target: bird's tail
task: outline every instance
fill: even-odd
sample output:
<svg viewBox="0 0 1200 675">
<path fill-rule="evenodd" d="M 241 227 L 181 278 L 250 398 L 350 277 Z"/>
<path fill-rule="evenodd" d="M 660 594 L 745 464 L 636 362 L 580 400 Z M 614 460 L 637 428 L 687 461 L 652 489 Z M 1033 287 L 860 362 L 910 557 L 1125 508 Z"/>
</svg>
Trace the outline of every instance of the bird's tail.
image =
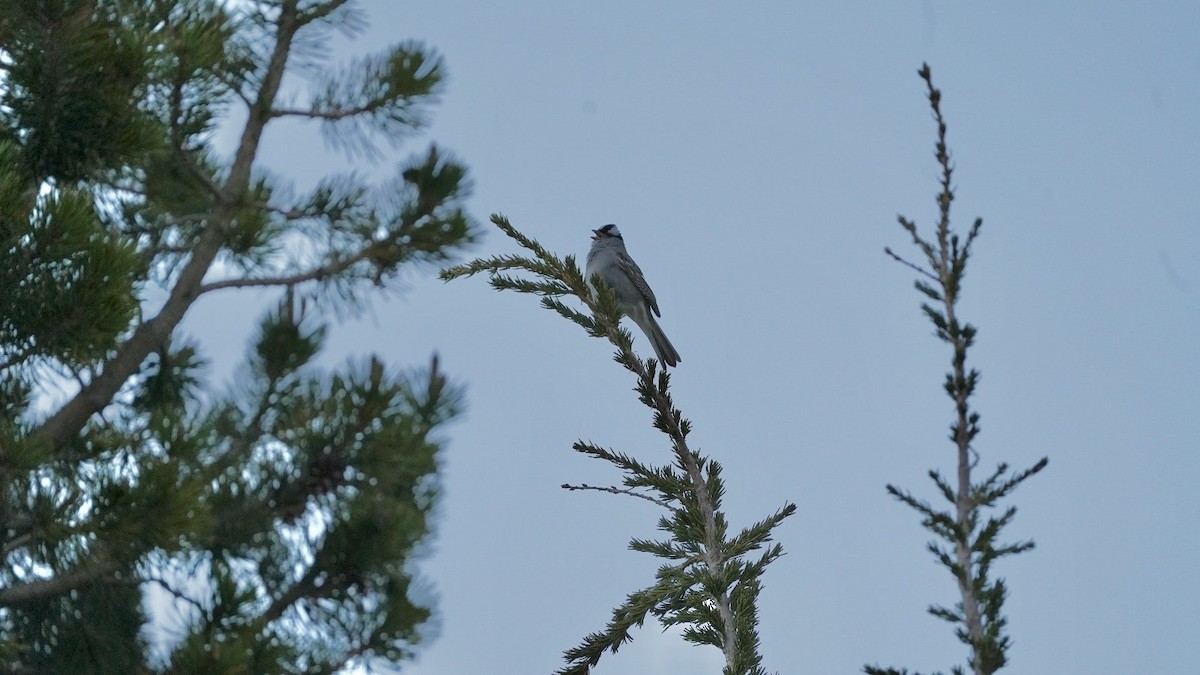
<svg viewBox="0 0 1200 675">
<path fill-rule="evenodd" d="M 667 366 L 675 367 L 681 360 L 679 354 L 667 337 L 653 316 L 646 312 L 645 322 L 638 322 L 643 331 L 650 342 L 658 359 Z"/>
</svg>

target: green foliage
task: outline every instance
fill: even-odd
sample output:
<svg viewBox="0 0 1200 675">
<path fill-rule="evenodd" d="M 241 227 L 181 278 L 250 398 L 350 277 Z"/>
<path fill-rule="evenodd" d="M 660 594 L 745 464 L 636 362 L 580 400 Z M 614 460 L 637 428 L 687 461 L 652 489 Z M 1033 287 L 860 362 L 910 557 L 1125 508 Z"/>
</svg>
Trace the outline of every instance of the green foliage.
<svg viewBox="0 0 1200 675">
<path fill-rule="evenodd" d="M 279 650 L 280 661 L 260 662 L 255 672 L 273 672 L 290 664 L 308 664 L 307 669 L 337 667 L 347 653 L 373 653 L 390 661 L 405 658 L 419 638 L 416 628 L 430 613 L 407 598 L 413 577 L 405 562 L 429 529 L 427 514 L 434 498 L 437 443 L 428 435 L 458 413 L 461 398 L 436 369 L 410 375 L 392 374 L 374 358 L 335 374 L 309 373 L 308 360 L 320 345 L 321 329 L 304 330 L 281 311 L 267 317 L 247 368 L 259 374 L 262 385 L 220 402 L 208 415 L 207 424 L 221 430 L 222 444 L 195 457 L 193 470 L 216 480 L 216 488 L 201 497 L 218 517 L 203 539 L 193 542 L 228 588 L 213 591 L 248 609 L 230 614 L 202 614 L 193 621 L 171 668 L 200 673 L 219 667 L 219 657 L 200 648 L 219 634 L 253 652 L 265 643 Z"/>
<path fill-rule="evenodd" d="M 9 366 L 37 357 L 52 358 L 74 366 L 89 362 L 113 347 L 139 307 L 134 286 L 141 265 L 132 244 L 106 227 L 96 213 L 89 194 L 73 189 L 61 189 L 33 197 L 32 190 L 11 170 L 0 169 L 0 201 L 8 210 L 0 221 L 0 242 L 6 263 L 0 270 L 0 285 L 7 290 L 0 299 L 0 350 Z M 21 153 L 13 145 L 0 143 L 0 163 Z"/>
<path fill-rule="evenodd" d="M 0 16 L 0 282 L 0 633 L 0 662 L 14 672 L 326 672 L 410 658 L 433 608 L 414 600 L 413 552 L 430 531 L 441 431 L 461 410 L 461 393 L 437 367 L 399 373 L 370 356 L 326 372 L 315 367 L 328 318 L 356 310 L 377 286 L 409 266 L 449 260 L 477 235 L 461 204 L 471 189 L 465 166 L 433 146 L 399 162 L 395 179 L 374 186 L 358 175 L 329 176 L 305 196 L 257 166 L 258 144 L 267 125 L 284 115 L 323 121 L 325 134 L 372 153 L 371 139 L 395 140 L 422 122 L 439 91 L 445 68 L 436 52 L 415 43 L 339 68 L 310 58 L 332 27 L 351 31 L 362 25 L 345 0 L 281 0 L 235 3 L 214 0 L 9 2 Z M 198 297 L 244 286 L 278 290 L 280 303 L 263 319 L 233 388 L 224 392 L 206 381 L 204 345 L 172 334 Z M 285 71 L 331 84 L 284 109 L 277 102 Z M 151 657 L 145 625 L 169 601 L 181 618 Z M 209 147 L 215 127 L 242 119 L 241 140 L 233 156 L 219 157 Z"/>
<path fill-rule="evenodd" d="M 335 71 L 331 71 L 314 83 L 315 94 L 311 111 L 304 114 L 323 120 L 329 142 L 348 151 L 373 152 L 371 137 L 378 134 L 396 143 L 405 134 L 425 124 L 428 105 L 441 93 L 444 67 L 441 57 L 417 42 L 396 46 L 384 53 L 353 61 Z M 350 119 L 350 134 L 340 121 Z"/>
<path fill-rule="evenodd" d="M 954 577 L 962 599 L 953 607 L 930 605 L 929 613 L 956 626 L 955 635 L 971 649 L 970 672 L 976 675 L 988 675 L 1005 666 L 1011 641 L 1004 631 L 1007 622 L 1001 611 L 1008 590 L 1003 580 L 990 578 L 991 566 L 998 558 L 1031 550 L 1034 542 L 1000 543 L 998 534 L 1016 515 L 1016 507 L 1009 507 L 998 517 L 981 518 L 985 510 L 999 507 L 999 501 L 1048 464 L 1046 457 L 1024 471 L 1010 475 L 1008 465 L 1002 463 L 984 482 L 972 483 L 971 472 L 979 461 L 972 444 L 979 432 L 980 415 L 971 408 L 970 399 L 979 383 L 979 371 L 966 368 L 967 351 L 974 343 L 976 328 L 959 320 L 956 309 L 970 251 L 983 223 L 978 218 L 963 238 L 950 227 L 950 207 L 954 197 L 952 182 L 953 168 L 946 142 L 946 125 L 940 108 L 941 92 L 933 86 L 930 70 L 927 64 L 918 72 L 928 87 L 928 96 L 937 126 L 935 156 L 941 168 L 941 190 L 937 197 L 940 215 L 934 242 L 921 236 L 915 223 L 902 216 L 898 219 L 924 257 L 928 268 L 908 261 L 887 249 L 887 254 L 919 273 L 915 288 L 934 303 L 922 303 L 921 310 L 935 327 L 935 336 L 952 346 L 951 368 L 942 386 L 955 405 L 955 419 L 950 426 L 950 438 L 957 452 L 956 486 L 935 470 L 928 474 L 950 507 L 942 511 L 896 486 L 888 485 L 887 492 L 922 515 L 922 525 L 942 541 L 929 542 L 927 548 Z M 867 675 L 908 675 L 908 670 L 865 666 Z M 956 665 L 950 673 L 961 675 L 966 671 Z"/>
<path fill-rule="evenodd" d="M 248 17 L 236 14 L 225 3 L 214 0 L 194 0 L 190 2 L 158 2 L 149 4 L 147 20 L 169 25 L 169 30 L 151 32 L 154 56 L 146 65 L 154 71 L 147 84 L 147 101 L 142 107 L 156 118 L 161 126 L 166 128 L 174 146 L 190 151 L 199 151 L 219 120 L 229 100 L 240 91 L 232 86 L 257 67 L 254 58 Z"/>
<path fill-rule="evenodd" d="M 0 89 L 0 105 L 5 109 L 3 134 L 23 147 L 21 166 L 27 174 L 40 180 L 51 179 L 67 184 L 83 179 L 96 170 L 112 168 L 130 160 L 154 142 L 155 129 L 138 111 L 130 109 L 130 95 L 145 82 L 149 52 L 144 32 L 129 29 L 116 17 L 96 8 L 96 2 L 79 0 L 59 2 L 6 2 L 2 49 L 8 56 L 4 88 Z"/>
<path fill-rule="evenodd" d="M 653 359 L 643 361 L 633 352 L 630 334 L 620 327 L 620 311 L 612 291 L 596 278 L 597 293 L 592 292 L 572 256 L 560 258 L 515 229 L 504 216 L 492 215 L 493 224 L 533 255 L 502 255 L 471 261 L 442 271 L 445 280 L 487 272 L 493 289 L 540 295 L 542 305 L 582 327 L 590 336 L 606 339 L 616 348 L 614 359 L 636 377 L 638 398 L 652 411 L 653 426 L 667 436 L 672 456 L 671 464 L 656 466 L 582 440 L 573 445 L 576 451 L 612 464 L 624 473 L 623 488 L 563 485 L 568 490 L 596 490 L 633 496 L 655 503 L 668 512 L 658 520 L 658 528 L 667 536 L 660 540 L 632 539 L 630 548 L 668 561 L 657 570 L 655 583 L 626 597 L 603 630 L 586 636 L 580 645 L 563 653 L 567 664 L 559 674 L 586 674 L 608 651 L 615 652 L 632 638 L 631 631 L 652 616 L 665 626 L 682 626 L 684 639 L 695 644 L 715 646 L 725 654 L 727 675 L 764 674 L 759 653 L 757 602 L 765 567 L 784 553 L 780 544 L 770 544 L 774 528 L 796 510 L 792 503 L 731 537 L 721 504 L 725 489 L 719 464 L 691 450 L 686 439 L 692 428 L 669 394 L 670 374 Z M 567 304 L 563 299 L 572 295 L 584 305 L 582 310 Z M 762 551 L 757 559 L 746 559 L 755 551 Z"/>
<path fill-rule="evenodd" d="M 136 630 L 139 626 L 141 594 L 137 584 L 119 582 L 85 587 L 61 595 L 42 597 L 21 607 L 21 611 L 6 614 L 2 626 L 5 633 L 18 636 L 20 644 L 31 646 L 26 653 L 5 663 L 10 666 L 20 664 L 28 672 L 122 675 L 138 671 L 146 647 Z"/>
</svg>

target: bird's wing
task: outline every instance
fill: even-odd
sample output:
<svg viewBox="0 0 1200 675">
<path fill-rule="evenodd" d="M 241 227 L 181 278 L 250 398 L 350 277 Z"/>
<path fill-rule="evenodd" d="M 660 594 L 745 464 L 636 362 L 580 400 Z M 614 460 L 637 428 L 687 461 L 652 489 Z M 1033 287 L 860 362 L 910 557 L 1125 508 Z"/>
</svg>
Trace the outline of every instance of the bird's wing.
<svg viewBox="0 0 1200 675">
<path fill-rule="evenodd" d="M 661 313 L 658 307 L 655 295 L 647 283 L 641 270 L 635 262 L 625 252 L 617 252 L 617 267 L 627 276 L 637 289 L 655 315 L 661 317 Z"/>
</svg>

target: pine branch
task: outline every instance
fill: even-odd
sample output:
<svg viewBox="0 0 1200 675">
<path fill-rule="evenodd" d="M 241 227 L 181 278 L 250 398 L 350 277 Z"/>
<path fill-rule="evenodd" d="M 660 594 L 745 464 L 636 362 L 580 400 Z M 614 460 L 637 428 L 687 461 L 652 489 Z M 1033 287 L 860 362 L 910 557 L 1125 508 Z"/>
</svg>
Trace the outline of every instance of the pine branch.
<svg viewBox="0 0 1200 675">
<path fill-rule="evenodd" d="M 332 584 L 324 584 L 324 592 L 317 584 L 318 575 L 323 571 L 315 565 L 310 565 L 303 576 L 288 587 L 284 592 L 273 598 L 267 608 L 259 616 L 254 630 L 257 631 L 280 618 L 286 611 L 302 599 L 310 597 L 319 597 L 334 590 L 336 586 Z"/>
<path fill-rule="evenodd" d="M 606 339 L 616 348 L 614 359 L 635 376 L 638 397 L 652 412 L 653 425 L 669 438 L 673 463 L 659 468 L 580 440 L 573 449 L 613 464 L 625 473 L 624 488 L 562 485 L 567 489 L 590 489 L 641 497 L 669 509 L 672 515 L 659 520 L 659 528 L 671 535 L 668 541 L 631 540 L 631 548 L 683 563 L 660 568 L 657 585 L 634 594 L 617 611 L 605 631 L 587 636 L 581 646 L 565 653 L 569 665 L 559 673 L 586 673 L 606 651 L 614 651 L 630 638 L 629 631 L 651 612 L 666 625 L 683 624 L 689 641 L 717 646 L 724 653 L 727 674 L 759 674 L 756 600 L 764 567 L 783 553 L 780 546 L 771 546 L 755 564 L 746 564 L 740 557 L 770 542 L 773 527 L 796 510 L 792 503 L 730 540 L 720 502 L 724 489 L 719 465 L 691 450 L 686 439 L 692 427 L 675 406 L 669 391 L 670 374 L 653 359 L 642 360 L 633 352 L 631 335 L 620 326 L 621 313 L 611 289 L 601 283 L 593 294 L 572 257 L 559 258 L 519 231 L 502 215 L 492 215 L 492 222 L 532 256 L 504 255 L 475 260 L 445 269 L 441 275 L 445 281 L 487 272 L 493 288 L 539 295 L 544 306 L 583 328 L 591 336 Z M 658 499 L 637 491 L 646 487 L 660 494 Z M 582 310 L 566 303 L 572 299 L 581 302 Z"/>
<path fill-rule="evenodd" d="M 679 571 L 683 566 L 660 569 L 658 582 L 653 586 L 630 594 L 622 605 L 613 610 L 611 619 L 603 633 L 594 633 L 587 636 L 581 645 L 564 652 L 564 658 L 570 665 L 556 672 L 556 675 L 587 675 L 592 667 L 598 664 L 605 650 L 616 653 L 623 644 L 632 640 L 630 632 L 633 628 L 642 626 L 648 614 L 675 590 L 674 575 L 667 570 Z"/>
<path fill-rule="evenodd" d="M 309 106 L 305 108 L 278 108 L 272 114 L 321 121 L 326 138 L 334 144 L 350 150 L 373 151 L 366 139 L 378 133 L 394 143 L 404 133 L 424 125 L 426 103 L 434 101 L 440 92 L 443 79 L 442 60 L 438 54 L 417 44 L 407 44 L 395 47 L 385 53 L 357 60 L 340 69 L 331 69 L 324 73 Z"/>
<path fill-rule="evenodd" d="M 958 278 L 953 274 L 949 243 L 950 207 L 953 199 L 952 176 L 953 171 L 946 143 L 946 126 L 940 107 L 941 92 L 933 86 L 930 69 L 926 65 L 920 73 L 927 85 L 930 104 L 937 124 L 936 158 L 942 169 L 941 184 L 942 190 L 938 198 L 940 215 L 937 227 L 938 251 L 939 256 L 934 266 L 942 291 L 944 316 L 948 325 L 957 325 L 955 311 L 956 307 Z M 974 508 L 970 495 L 970 439 L 967 432 L 969 412 L 968 399 L 972 390 L 962 384 L 966 380 L 964 370 L 967 345 L 963 335 L 947 331 L 954 352 L 952 382 L 946 387 L 954 400 L 958 419 L 954 426 L 954 439 L 958 452 L 958 491 L 956 496 L 957 522 L 960 530 L 965 530 Z M 971 551 L 964 541 L 955 541 L 957 564 L 962 571 L 959 577 L 959 585 L 965 617 L 964 623 L 973 645 L 981 645 L 984 637 L 978 599 L 975 595 L 972 581 L 967 575 L 971 568 Z"/>
<path fill-rule="evenodd" d="M 360 106 L 322 110 L 312 109 L 275 108 L 271 114 L 276 117 L 295 117 L 332 122 L 372 112 L 373 106 Z"/>
<path fill-rule="evenodd" d="M 1015 517 L 1016 507 L 1010 507 L 999 518 L 991 518 L 980 528 L 980 508 L 990 507 L 1047 464 L 1046 458 L 1017 476 L 1007 477 L 1008 466 L 1003 464 L 985 481 L 973 485 L 971 473 L 979 458 L 972 444 L 979 432 L 979 414 L 972 409 L 970 401 L 980 378 L 978 371 L 967 368 L 967 352 L 974 343 L 976 328 L 959 320 L 957 304 L 972 245 L 980 232 L 982 220 L 976 219 L 964 238 L 951 228 L 951 205 L 954 199 L 953 174 L 954 168 L 946 141 L 946 124 L 941 108 L 941 93 L 933 84 L 929 65 L 923 65 L 918 74 L 926 83 L 927 95 L 936 125 L 935 159 L 940 167 L 937 222 L 933 241 L 925 240 L 914 222 L 902 216 L 898 220 L 928 262 L 928 269 L 905 260 L 889 248 L 884 250 L 890 257 L 921 275 L 914 285 L 933 304 L 923 303 L 920 308 L 935 328 L 935 334 L 952 348 L 951 366 L 942 386 L 955 405 L 950 438 L 955 448 L 957 461 L 954 483 L 943 478 L 937 470 L 928 473 L 941 495 L 954 506 L 950 512 L 936 511 L 929 504 L 890 484 L 886 491 L 922 515 L 922 525 L 948 544 L 948 548 L 931 541 L 926 547 L 955 578 L 961 600 L 954 609 L 931 605 L 928 612 L 957 626 L 956 635 L 971 648 L 970 665 L 973 675 L 989 675 L 1005 665 L 1009 639 L 1002 633 L 1006 622 L 1000 611 L 1006 591 L 1002 580 L 989 580 L 990 564 L 997 558 L 1030 550 L 1033 542 L 996 545 L 999 532 Z M 867 666 L 863 670 L 870 675 L 903 675 L 907 671 Z M 957 666 L 951 672 L 962 673 Z"/>
<path fill-rule="evenodd" d="M 296 19 L 298 0 L 283 0 L 276 25 L 276 40 L 255 104 L 250 110 L 228 177 L 221 189 L 221 200 L 217 215 L 207 226 L 192 250 L 192 255 L 180 274 L 160 312 L 153 318 L 140 324 L 132 335 L 102 367 L 99 374 L 68 402 L 30 433 L 31 441 L 54 447 L 63 445 L 78 434 L 91 416 L 105 407 L 130 376 L 134 374 L 148 355 L 163 344 L 198 296 L 203 280 L 221 248 L 223 228 L 235 214 L 241 199 L 248 191 L 252 169 L 262 134 L 281 83 L 292 41 L 299 26 Z"/>
<path fill-rule="evenodd" d="M 590 490 L 606 492 L 614 494 L 623 494 L 643 499 L 656 504 L 664 508 L 671 508 L 669 503 L 663 500 L 629 489 L 623 489 L 612 486 L 601 487 L 584 484 L 574 485 L 564 483 L 559 487 L 571 491 L 579 491 Z"/>
<path fill-rule="evenodd" d="M 752 525 L 744 530 L 725 544 L 725 554 L 731 558 L 735 558 L 760 548 L 769 540 L 771 532 L 787 517 L 794 514 L 796 506 L 789 504 L 767 518 Z"/>
<path fill-rule="evenodd" d="M 311 281 L 322 281 L 338 275 L 358 263 L 370 258 L 374 250 L 374 246 L 366 246 L 349 256 L 331 261 L 308 270 L 290 275 L 270 277 L 235 278 L 220 280 L 203 284 L 198 290 L 198 295 L 224 289 L 281 286 L 295 286 Z"/>
<path fill-rule="evenodd" d="M 114 563 L 100 561 L 46 579 L 21 583 L 0 589 L 0 607 L 14 606 L 60 596 L 74 589 L 80 588 L 106 578 L 119 568 Z"/>
<path fill-rule="evenodd" d="M 152 583 L 171 595 L 176 599 L 189 605 L 198 612 L 203 612 L 207 609 L 201 602 L 190 595 L 178 589 L 176 585 L 160 577 L 151 576 L 143 579 L 132 580 L 131 583 Z"/>
<path fill-rule="evenodd" d="M 927 270 L 911 262 L 895 253 L 890 247 L 885 247 L 884 252 L 894 260 L 906 266 L 920 274 L 934 281 L 938 281 L 938 277 Z M 926 285 L 920 288 L 928 288 Z M 940 298 L 934 297 L 935 301 Z"/>
<path fill-rule="evenodd" d="M 310 4 L 300 12 L 298 19 L 302 24 L 309 24 L 326 19 L 332 15 L 339 9 L 347 4 L 351 0 L 329 0 L 325 2 Z"/>
</svg>

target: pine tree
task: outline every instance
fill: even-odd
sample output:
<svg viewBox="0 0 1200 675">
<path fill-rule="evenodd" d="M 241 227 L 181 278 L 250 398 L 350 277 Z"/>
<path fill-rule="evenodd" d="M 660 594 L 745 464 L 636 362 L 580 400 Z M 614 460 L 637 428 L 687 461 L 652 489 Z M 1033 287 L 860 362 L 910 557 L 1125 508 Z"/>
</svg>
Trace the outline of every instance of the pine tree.
<svg viewBox="0 0 1200 675">
<path fill-rule="evenodd" d="M 1001 515 L 984 518 L 986 511 L 997 507 L 1016 487 L 1048 466 L 1046 457 L 1023 471 L 1011 472 L 1008 464 L 1000 463 L 985 480 L 976 482 L 971 474 L 981 460 L 973 444 L 980 430 L 980 415 L 970 404 L 981 374 L 967 365 L 968 350 L 973 346 L 978 329 L 962 319 L 957 307 L 972 246 L 982 228 L 982 219 L 976 219 L 964 237 L 951 226 L 950 212 L 955 193 L 953 182 L 954 167 L 946 141 L 947 126 L 941 109 L 941 91 L 934 87 L 930 67 L 925 63 L 918 73 L 926 85 L 928 98 L 937 129 L 935 156 L 941 171 L 937 223 L 933 240 L 922 236 L 915 222 L 901 215 L 898 220 L 921 254 L 921 263 L 913 263 L 886 248 L 886 254 L 919 274 L 914 286 L 927 300 L 920 307 L 935 329 L 935 335 L 952 348 L 951 371 L 944 377 L 943 388 L 954 404 L 955 415 L 949 433 L 956 454 L 956 470 L 953 482 L 934 469 L 928 475 L 951 508 L 941 510 L 901 488 L 888 484 L 887 492 L 922 515 L 922 525 L 942 541 L 929 541 L 927 548 L 955 579 L 960 599 L 953 607 L 932 604 L 927 612 L 955 626 L 956 637 L 971 649 L 967 668 L 952 666 L 952 675 L 990 675 L 1005 666 L 1011 641 L 1006 632 L 1007 621 L 1001 610 L 1008 591 L 1004 579 L 992 579 L 992 564 L 1001 558 L 1034 549 L 1034 541 L 1001 543 L 999 533 L 1014 519 L 1017 507 L 1009 506 Z M 866 675 L 910 675 L 909 670 L 864 665 Z"/>
<path fill-rule="evenodd" d="M 409 657 L 431 608 L 412 600 L 411 552 L 428 531 L 441 428 L 460 408 L 460 394 L 437 368 L 398 373 L 372 356 L 326 373 L 314 365 L 331 313 L 353 311 L 402 266 L 446 260 L 476 235 L 460 203 L 469 189 L 464 167 L 432 147 L 399 165 L 395 179 L 376 187 L 355 176 L 329 176 L 300 196 L 258 167 L 261 135 L 276 120 L 295 118 L 319 123 L 332 145 L 359 157 L 421 125 L 442 88 L 444 66 L 436 51 L 409 42 L 343 65 L 324 63 L 320 57 L 334 31 L 355 31 L 365 20 L 348 0 L 278 0 L 230 3 L 217 0 L 14 0 L 0 12 L 0 386 L 0 662 L 15 672 L 102 673 L 333 672 L 350 665 Z M 174 331 L 198 297 L 246 288 L 277 289 L 279 304 L 264 317 L 235 386 L 227 392 L 205 381 L 203 345 L 181 339 Z M 147 597 L 171 597 L 183 620 L 161 651 L 151 652 Z M 223 157 L 210 147 L 216 126 L 244 119 L 235 152 Z"/>
</svg>

